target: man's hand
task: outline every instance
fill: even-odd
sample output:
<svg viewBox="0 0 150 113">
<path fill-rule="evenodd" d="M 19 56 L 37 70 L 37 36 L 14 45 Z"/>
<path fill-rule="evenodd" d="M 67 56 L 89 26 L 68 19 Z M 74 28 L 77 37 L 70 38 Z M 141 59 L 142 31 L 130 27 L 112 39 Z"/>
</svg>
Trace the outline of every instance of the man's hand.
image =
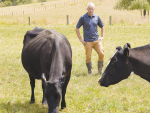
<svg viewBox="0 0 150 113">
<path fill-rule="evenodd" d="M 99 41 L 103 40 L 105 38 L 103 37 L 99 37 L 98 40 Z"/>
<path fill-rule="evenodd" d="M 80 42 L 84 45 L 86 45 L 86 42 L 82 39 L 80 39 Z"/>
</svg>

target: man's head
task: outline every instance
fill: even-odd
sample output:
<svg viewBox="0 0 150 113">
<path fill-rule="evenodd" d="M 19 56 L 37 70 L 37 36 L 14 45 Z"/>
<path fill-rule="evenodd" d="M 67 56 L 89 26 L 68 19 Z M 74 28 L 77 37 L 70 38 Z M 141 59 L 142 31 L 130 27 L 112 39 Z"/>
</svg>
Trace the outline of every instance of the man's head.
<svg viewBox="0 0 150 113">
<path fill-rule="evenodd" d="M 92 16 L 95 9 L 95 4 L 94 4 L 91 2 L 90 1 L 87 5 L 87 10 L 89 15 Z"/>
</svg>

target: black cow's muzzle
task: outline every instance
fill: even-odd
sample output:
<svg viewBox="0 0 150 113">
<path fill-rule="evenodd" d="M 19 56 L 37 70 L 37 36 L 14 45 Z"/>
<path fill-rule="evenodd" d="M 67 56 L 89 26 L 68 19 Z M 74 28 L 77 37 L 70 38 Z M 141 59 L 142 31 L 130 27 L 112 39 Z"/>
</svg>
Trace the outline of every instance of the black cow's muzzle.
<svg viewBox="0 0 150 113">
<path fill-rule="evenodd" d="M 98 81 L 99 85 L 102 85 L 102 82 L 100 80 Z"/>
<path fill-rule="evenodd" d="M 110 85 L 105 84 L 105 83 L 101 77 L 98 82 L 100 86 L 108 87 Z"/>
</svg>

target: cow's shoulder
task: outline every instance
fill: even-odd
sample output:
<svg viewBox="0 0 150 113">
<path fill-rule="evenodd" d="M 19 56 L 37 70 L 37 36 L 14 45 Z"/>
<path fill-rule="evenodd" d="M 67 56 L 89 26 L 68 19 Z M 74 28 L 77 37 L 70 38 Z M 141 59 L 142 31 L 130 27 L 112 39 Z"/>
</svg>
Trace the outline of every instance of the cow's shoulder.
<svg viewBox="0 0 150 113">
<path fill-rule="evenodd" d="M 49 34 L 53 36 L 55 36 L 55 38 L 58 38 L 56 39 L 61 38 L 62 38 L 66 37 L 62 34 L 52 29 L 48 29 L 46 30 L 47 34 Z M 50 36 L 49 38 L 51 38 Z"/>
<path fill-rule="evenodd" d="M 24 34 L 24 38 L 23 42 L 24 46 L 31 40 L 34 38 L 44 30 L 43 28 L 35 27 L 33 30 L 27 31 L 25 35 Z"/>
<path fill-rule="evenodd" d="M 45 30 L 42 28 L 36 27 L 32 30 L 26 32 L 28 33 L 25 34 L 30 35 L 38 35 L 41 31 Z"/>
<path fill-rule="evenodd" d="M 52 29 L 50 29 L 50 31 L 53 35 L 52 34 L 50 38 L 52 38 L 52 36 L 55 36 L 55 40 L 56 39 L 58 40 L 62 43 L 65 43 L 69 45 L 70 45 L 70 44 L 67 38 L 62 34 Z M 60 40 L 61 40 L 62 41 L 60 41 Z"/>
</svg>

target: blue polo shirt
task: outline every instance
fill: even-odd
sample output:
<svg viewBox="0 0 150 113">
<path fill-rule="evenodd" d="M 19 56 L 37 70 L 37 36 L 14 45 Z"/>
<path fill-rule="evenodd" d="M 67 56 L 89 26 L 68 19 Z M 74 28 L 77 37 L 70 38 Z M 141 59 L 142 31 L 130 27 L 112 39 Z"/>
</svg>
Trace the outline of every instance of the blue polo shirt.
<svg viewBox="0 0 150 113">
<path fill-rule="evenodd" d="M 99 16 L 95 14 L 94 13 L 92 17 L 90 17 L 87 12 L 86 14 L 82 15 L 79 20 L 76 26 L 78 28 L 80 28 L 83 24 L 83 33 L 84 41 L 89 42 L 96 41 L 98 38 L 99 37 L 97 27 L 98 25 L 101 29 L 104 25 Z"/>
</svg>

